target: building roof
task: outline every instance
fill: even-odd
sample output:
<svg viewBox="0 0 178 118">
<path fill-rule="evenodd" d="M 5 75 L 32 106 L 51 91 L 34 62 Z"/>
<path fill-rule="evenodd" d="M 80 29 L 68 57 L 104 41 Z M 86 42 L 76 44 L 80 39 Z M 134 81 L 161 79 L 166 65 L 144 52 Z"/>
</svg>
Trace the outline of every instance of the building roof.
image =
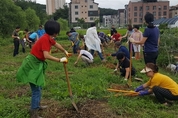
<svg viewBox="0 0 178 118">
<path fill-rule="evenodd" d="M 171 25 L 175 24 L 178 20 L 178 17 L 177 16 L 173 18 L 163 18 L 156 20 L 152 23 L 154 23 L 154 25 L 165 24 Z"/>
</svg>

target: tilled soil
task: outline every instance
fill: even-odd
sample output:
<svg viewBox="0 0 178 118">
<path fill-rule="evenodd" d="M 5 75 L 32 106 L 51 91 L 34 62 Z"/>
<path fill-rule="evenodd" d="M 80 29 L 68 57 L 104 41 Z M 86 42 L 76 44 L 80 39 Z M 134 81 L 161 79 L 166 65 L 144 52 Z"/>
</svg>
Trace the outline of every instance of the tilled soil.
<svg viewBox="0 0 178 118">
<path fill-rule="evenodd" d="M 40 115 L 44 117 L 42 118 L 117 118 L 121 117 L 114 112 L 112 110 L 108 105 L 106 101 L 89 100 L 85 102 L 77 104 L 78 110 L 79 108 L 79 112 L 76 111 L 73 107 L 69 108 L 62 108 L 58 105 L 60 104 L 55 104 L 55 102 L 53 102 L 49 103 L 49 107 L 46 110 L 40 111 Z"/>
</svg>

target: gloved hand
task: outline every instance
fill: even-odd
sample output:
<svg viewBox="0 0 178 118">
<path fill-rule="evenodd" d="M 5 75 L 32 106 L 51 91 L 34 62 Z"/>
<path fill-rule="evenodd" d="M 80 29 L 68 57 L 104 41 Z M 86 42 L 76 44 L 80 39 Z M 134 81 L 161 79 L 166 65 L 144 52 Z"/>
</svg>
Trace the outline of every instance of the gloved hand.
<svg viewBox="0 0 178 118">
<path fill-rule="evenodd" d="M 117 67 L 114 71 L 115 73 L 117 71 Z"/>
<path fill-rule="evenodd" d="M 65 50 L 64 52 L 67 57 L 69 57 L 71 55 Z"/>
<path fill-rule="evenodd" d="M 143 90 L 145 91 L 140 91 L 139 94 L 141 96 L 148 95 L 149 94 L 148 90 Z"/>
<path fill-rule="evenodd" d="M 65 63 L 69 62 L 68 61 L 66 57 L 62 57 L 60 60 L 60 62 Z"/>
<path fill-rule="evenodd" d="M 135 89 L 135 92 L 138 92 L 144 89 L 143 85 L 140 86 Z"/>
</svg>

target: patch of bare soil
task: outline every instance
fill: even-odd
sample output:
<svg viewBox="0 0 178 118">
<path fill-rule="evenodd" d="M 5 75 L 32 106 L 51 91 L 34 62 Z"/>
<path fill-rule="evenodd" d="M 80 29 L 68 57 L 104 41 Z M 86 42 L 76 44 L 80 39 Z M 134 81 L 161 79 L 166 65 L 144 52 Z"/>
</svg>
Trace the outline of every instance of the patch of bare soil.
<svg viewBox="0 0 178 118">
<path fill-rule="evenodd" d="M 107 68 L 114 69 L 116 68 L 116 65 L 109 63 L 107 63 L 106 66 Z"/>
<path fill-rule="evenodd" d="M 112 110 L 107 103 L 108 102 L 102 101 L 93 100 L 89 100 L 83 103 L 78 103 L 77 106 L 79 110 L 79 112 L 78 112 L 73 108 L 61 108 L 59 104 L 54 102 L 52 102 L 48 104 L 49 106 L 46 110 L 40 111 L 40 115 L 44 117 L 45 118 L 77 118 L 117 118 L 121 117 L 114 112 Z"/>
<path fill-rule="evenodd" d="M 128 85 L 127 84 L 123 85 L 116 84 L 112 83 L 110 86 L 110 88 L 120 90 L 129 90 L 130 89 Z"/>
</svg>

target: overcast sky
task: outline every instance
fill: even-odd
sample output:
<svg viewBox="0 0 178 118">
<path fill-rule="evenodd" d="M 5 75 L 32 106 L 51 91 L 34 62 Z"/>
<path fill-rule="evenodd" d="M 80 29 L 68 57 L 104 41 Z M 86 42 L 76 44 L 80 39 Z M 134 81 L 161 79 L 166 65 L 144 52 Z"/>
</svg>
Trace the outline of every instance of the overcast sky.
<svg viewBox="0 0 178 118">
<path fill-rule="evenodd" d="M 93 1 L 99 4 L 99 7 L 104 8 L 119 9 L 123 9 L 125 4 L 128 4 L 130 0 L 95 0 Z M 170 2 L 170 6 L 177 5 L 178 4 L 178 0 L 169 0 Z M 36 0 L 36 2 L 42 4 L 46 4 L 46 0 Z M 66 0 L 67 4 L 68 3 L 72 0 Z"/>
</svg>

